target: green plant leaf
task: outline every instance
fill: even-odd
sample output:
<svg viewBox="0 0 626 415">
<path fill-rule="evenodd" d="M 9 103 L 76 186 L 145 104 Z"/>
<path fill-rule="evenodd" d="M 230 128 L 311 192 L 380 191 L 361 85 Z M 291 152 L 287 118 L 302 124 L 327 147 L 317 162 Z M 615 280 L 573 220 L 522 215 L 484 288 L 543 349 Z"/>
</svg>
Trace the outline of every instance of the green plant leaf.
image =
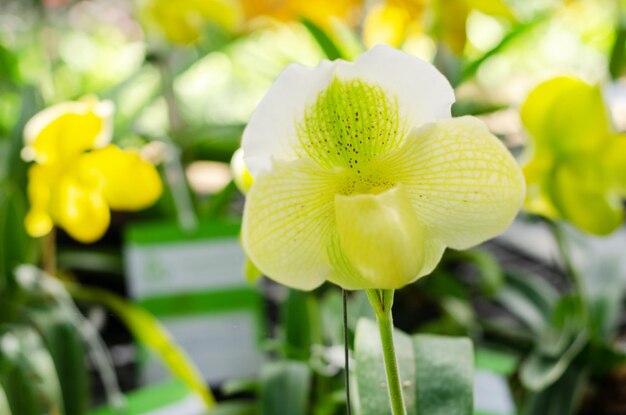
<svg viewBox="0 0 626 415">
<path fill-rule="evenodd" d="M 494 255 L 483 249 L 475 249 L 463 251 L 454 251 L 455 257 L 473 266 L 478 273 L 479 280 L 478 284 L 484 294 L 490 297 L 496 294 L 504 285 L 505 279 L 504 273 L 500 265 Z"/>
<path fill-rule="evenodd" d="M 544 280 L 537 276 L 532 274 L 524 275 L 519 275 L 512 273 L 507 273 L 505 286 L 496 294 L 496 300 L 511 312 L 537 335 L 542 334 L 548 325 L 552 315 L 552 311 L 559 297 L 558 292 Z"/>
<path fill-rule="evenodd" d="M 15 325 L 5 325 L 0 330 L 0 382 L 8 399 L 12 414 L 26 415 L 55 414 L 63 414 L 64 410 L 61 389 L 53 361 L 41 339 L 35 330 L 27 326 Z"/>
<path fill-rule="evenodd" d="M 2 385 L 2 383 L 0 380 L 0 414 L 11 415 L 12 415 L 7 396 Z"/>
<path fill-rule="evenodd" d="M 31 240 L 27 234 L 23 223 L 26 212 L 26 208 L 24 196 L 20 190 L 10 182 L 6 182 L 0 185 L 0 292 L 11 283 L 13 272 L 13 268 L 19 264 L 27 261 L 29 257 L 31 246 Z"/>
<path fill-rule="evenodd" d="M 416 379 L 415 381 L 417 414 L 440 415 L 471 415 L 473 410 L 473 379 L 474 375 L 473 348 L 471 341 L 467 338 L 427 335 L 416 335 L 412 337 L 415 360 Z"/>
<path fill-rule="evenodd" d="M 517 368 L 519 363 L 519 356 L 512 353 L 493 349 L 483 348 L 478 348 L 475 353 L 475 365 L 476 369 L 482 369 L 504 376 L 511 376 Z"/>
<path fill-rule="evenodd" d="M 229 401 L 222 403 L 211 412 L 210 415 L 258 415 L 259 413 L 258 404 L 255 402 L 240 400 L 242 401 Z"/>
<path fill-rule="evenodd" d="M 581 332 L 571 340 L 561 354 L 557 355 L 547 355 L 539 350 L 535 350 L 522 364 L 520 371 L 520 379 L 526 388 L 535 391 L 541 391 L 559 379 L 568 368 L 571 363 L 574 359 L 582 350 L 588 342 L 588 337 L 585 332 Z"/>
<path fill-rule="evenodd" d="M 322 337 L 321 320 L 318 302 L 316 297 L 310 293 L 292 289 L 290 289 L 287 299 L 283 305 L 281 314 L 282 322 L 282 326 L 285 331 L 285 353 L 287 358 L 297 360 L 308 360 L 311 352 L 311 346 L 314 344 L 322 344 Z"/>
<path fill-rule="evenodd" d="M 394 333 L 396 352 L 407 412 L 407 414 L 450 415 L 470 415 L 473 410 L 473 349 L 471 341 L 467 338 L 431 335 L 416 335 L 411 337 L 397 330 Z M 391 414 L 389 399 L 386 384 L 385 369 L 379 332 L 377 324 L 369 319 L 361 319 L 358 324 L 355 342 L 356 374 L 358 397 L 358 404 L 361 415 L 374 414 L 380 415 Z"/>
<path fill-rule="evenodd" d="M 622 10 L 622 14 L 618 20 L 615 30 L 615 36 L 613 45 L 611 49 L 609 60 L 609 72 L 612 79 L 617 79 L 624 72 L 624 68 L 626 53 L 626 13 Z"/>
<path fill-rule="evenodd" d="M 569 415 L 578 413 L 577 409 L 583 397 L 583 389 L 587 379 L 587 375 L 583 369 L 574 366 L 570 366 L 559 380 L 546 389 L 532 396 L 527 407 L 523 413 L 530 415 Z"/>
<path fill-rule="evenodd" d="M 261 389 L 260 398 L 262 415 L 288 414 L 291 415 L 306 415 L 309 404 L 309 396 L 311 388 L 311 371 L 307 364 L 295 361 L 280 361 L 267 364 L 261 369 Z"/>
<path fill-rule="evenodd" d="M 326 57 L 330 60 L 341 59 L 345 59 L 345 57 L 335 43 L 325 31 L 311 20 L 303 17 L 301 20 L 302 23 L 312 36 L 322 50 Z"/>
<path fill-rule="evenodd" d="M 58 307 L 47 307 L 45 308 L 32 308 L 28 310 L 28 319 L 40 334 L 53 360 L 60 382 L 65 410 L 65 415 L 78 415 L 85 414 L 89 406 L 88 399 L 89 394 L 88 379 L 88 374 L 85 357 L 86 351 L 82 338 L 70 315 L 69 317 L 66 311 Z"/>
<path fill-rule="evenodd" d="M 366 415 L 370 414 L 383 415 L 391 415 L 391 410 L 380 334 L 376 322 L 362 317 L 357 324 L 355 342 L 355 371 L 357 388 L 359 413 Z M 402 385 L 413 385 L 416 373 L 412 340 L 408 335 L 398 330 L 394 330 L 394 341 Z M 404 387 L 403 394 L 408 415 L 416 415 L 415 400 L 415 389 L 411 387 Z"/>
<path fill-rule="evenodd" d="M 524 35 L 547 19 L 548 15 L 544 14 L 537 16 L 529 21 L 515 25 L 510 32 L 506 34 L 498 44 L 488 51 L 476 59 L 465 64 L 461 77 L 461 83 L 473 77 L 483 63 L 492 57 L 498 54 L 508 47 L 511 43 Z"/>
<path fill-rule="evenodd" d="M 156 318 L 142 308 L 108 291 L 67 283 L 66 288 L 75 299 L 102 304 L 115 313 L 126 325 L 137 341 L 145 346 L 155 353 L 172 373 L 186 383 L 189 388 L 201 396 L 208 408 L 212 408 L 215 404 L 214 397 L 197 369 L 185 353 L 174 341 L 169 334 Z"/>
<path fill-rule="evenodd" d="M 592 252 L 593 260 L 580 271 L 585 287 L 585 296 L 584 300 L 588 302 L 591 334 L 594 338 L 601 341 L 614 338 L 619 328 L 620 318 L 623 312 L 623 299 L 626 292 L 626 279 L 624 273 L 624 261 L 620 258 L 622 254 L 610 254 L 599 252 Z"/>
</svg>

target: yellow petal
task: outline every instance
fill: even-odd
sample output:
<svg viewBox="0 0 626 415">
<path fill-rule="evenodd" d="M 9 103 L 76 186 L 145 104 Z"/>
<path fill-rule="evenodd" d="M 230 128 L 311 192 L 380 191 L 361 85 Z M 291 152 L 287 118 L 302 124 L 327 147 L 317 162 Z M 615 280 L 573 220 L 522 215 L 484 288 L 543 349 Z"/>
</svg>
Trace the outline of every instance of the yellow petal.
<svg viewBox="0 0 626 415">
<path fill-rule="evenodd" d="M 162 192 L 162 185 L 160 177 L 155 167 L 150 163 L 141 158 L 137 152 L 122 150 L 112 144 L 104 148 L 85 154 L 80 160 L 80 167 L 85 170 L 97 175 L 101 178 L 102 191 L 104 198 L 112 210 L 139 210 L 149 207 L 157 201 Z"/>
<path fill-rule="evenodd" d="M 525 187 L 522 173 L 515 160 L 501 142 L 489 132 L 482 122 L 472 117 L 461 117 L 432 124 L 412 132 L 400 149 L 381 158 L 378 165 L 390 181 L 403 185 L 421 223 L 426 226 L 428 234 L 437 238 L 446 245 L 456 249 L 465 249 L 497 235 L 508 227 L 518 212 L 524 197 Z"/>
<path fill-rule="evenodd" d="M 309 159 L 300 159 L 292 162 L 275 162 L 271 170 L 258 176 L 247 197 L 242 226 L 242 243 L 247 254 L 255 265 L 267 276 L 285 285 L 295 288 L 309 290 L 318 286 L 327 279 L 331 269 L 327 254 L 329 238 L 335 222 L 334 205 L 337 172 L 323 170 Z"/>
<path fill-rule="evenodd" d="M 398 47 L 405 40 L 407 28 L 411 21 L 409 13 L 404 9 L 386 2 L 376 5 L 368 14 L 364 23 L 363 34 L 365 45 L 369 48 L 380 43 Z"/>
<path fill-rule="evenodd" d="M 48 212 L 50 197 L 50 189 L 55 178 L 58 174 L 58 168 L 33 164 L 28 171 L 28 186 L 27 190 L 30 208 L 29 212 L 25 218 L 25 226 L 28 233 L 33 237 L 43 237 L 51 231 L 53 224 Z"/>
<path fill-rule="evenodd" d="M 570 165 L 566 163 L 555 170 L 555 181 L 553 191 L 555 201 L 564 218 L 582 230 L 592 234 L 601 235 L 607 235 L 619 227 L 623 222 L 623 208 L 621 202 L 617 196 L 608 190 L 605 178 L 593 165 L 585 165 L 580 163 Z"/>
<path fill-rule="evenodd" d="M 100 190 L 98 178 L 86 174 L 80 168 L 72 168 L 60 177 L 52 189 L 51 195 L 50 212 L 54 221 L 76 240 L 85 243 L 93 242 L 102 237 L 108 227 L 110 220 L 110 211 Z"/>
<path fill-rule="evenodd" d="M 471 9 L 475 9 L 481 12 L 492 16 L 501 17 L 510 20 L 515 20 L 515 17 L 510 7 L 505 0 L 465 0 Z"/>
<path fill-rule="evenodd" d="M 444 42 L 455 54 L 460 55 L 464 49 L 466 41 L 466 23 L 470 8 L 465 0 L 439 0 L 435 9 L 435 16 L 434 31 L 440 40 Z"/>
<path fill-rule="evenodd" d="M 609 118 L 599 87 L 590 85 L 577 79 L 566 77 L 558 77 L 542 83 L 529 94 L 521 109 L 521 116 L 524 124 L 538 148 L 546 148 L 556 154 L 567 156 L 577 153 L 597 151 L 605 146 L 610 137 Z"/>
<path fill-rule="evenodd" d="M 25 217 L 24 222 L 26 230 L 30 236 L 36 238 L 44 236 L 48 234 L 52 230 L 53 224 L 52 220 L 50 216 L 47 211 L 43 210 L 36 210 L 31 208 Z"/>
<path fill-rule="evenodd" d="M 66 102 L 55 105 L 42 111 L 29 120 L 24 129 L 24 137 L 26 146 L 23 153 L 28 159 L 32 159 L 41 164 L 65 163 L 87 150 L 105 145 L 111 138 L 113 107 L 111 101 L 104 101 L 98 102 L 94 97 L 88 97 L 82 101 Z"/>
<path fill-rule="evenodd" d="M 611 181 L 612 188 L 622 197 L 626 197 L 626 134 L 614 135 L 611 143 L 607 148 L 604 163 Z"/>
<path fill-rule="evenodd" d="M 425 231 L 402 188 L 398 186 L 379 194 L 359 194 L 347 196 L 337 195 L 335 201 L 337 230 L 341 249 L 346 258 L 362 278 L 358 281 L 335 274 L 331 280 L 342 287 L 350 289 L 393 289 L 400 288 L 417 278 L 424 264 L 424 251 Z"/>
<path fill-rule="evenodd" d="M 537 153 L 522 169 L 525 178 L 527 189 L 524 206 L 527 211 L 534 214 L 541 215 L 547 218 L 554 219 L 561 217 L 557 209 L 554 205 L 551 199 L 551 186 L 550 182 L 553 166 L 553 162 L 552 158 L 549 154 L 541 153 Z"/>
</svg>

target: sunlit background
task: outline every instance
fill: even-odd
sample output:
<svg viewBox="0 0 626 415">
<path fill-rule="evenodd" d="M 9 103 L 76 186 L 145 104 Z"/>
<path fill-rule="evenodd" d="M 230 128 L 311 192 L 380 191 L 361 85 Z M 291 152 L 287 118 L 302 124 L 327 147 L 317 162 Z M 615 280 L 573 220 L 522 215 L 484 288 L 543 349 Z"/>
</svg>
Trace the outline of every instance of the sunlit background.
<svg viewBox="0 0 626 415">
<path fill-rule="evenodd" d="M 626 233 L 622 227 L 626 179 L 626 2 L 611 0 L 0 0 L 0 415 L 204 414 L 216 399 L 215 414 L 324 415 L 346 414 L 340 290 L 328 284 L 309 294 L 287 289 L 264 279 L 241 251 L 238 236 L 248 178 L 239 158 L 232 159 L 252 111 L 284 67 L 293 62 L 315 67 L 323 58 L 352 60 L 374 45 L 384 42 L 433 63 L 448 79 L 457 93 L 452 115 L 478 115 L 525 167 L 529 196 L 522 215 L 502 237 L 467 252 L 448 252 L 434 274 L 398 292 L 395 311 L 397 326 L 408 332 L 471 336 L 475 346 L 474 411 L 483 415 L 626 414 Z M 110 101 L 115 112 L 92 133 L 92 125 L 63 120 L 52 133 L 44 127 L 65 115 L 70 101 L 92 104 Z M 564 75 L 585 82 L 577 89 L 537 93 L 535 100 L 526 97 L 541 83 Z M 359 316 L 372 316 L 363 293 L 351 293 L 349 305 L 351 337 Z M 93 136 L 107 133 L 120 153 L 103 154 Z M 71 168 L 81 165 L 100 178 L 98 192 Z M 55 108 L 39 125 L 31 138 L 25 126 L 40 110 Z M 70 153 L 65 148 L 87 136 L 93 142 Z M 55 150 L 36 147 L 45 138 Z M 570 150 L 570 142 L 589 142 Z"/>
</svg>

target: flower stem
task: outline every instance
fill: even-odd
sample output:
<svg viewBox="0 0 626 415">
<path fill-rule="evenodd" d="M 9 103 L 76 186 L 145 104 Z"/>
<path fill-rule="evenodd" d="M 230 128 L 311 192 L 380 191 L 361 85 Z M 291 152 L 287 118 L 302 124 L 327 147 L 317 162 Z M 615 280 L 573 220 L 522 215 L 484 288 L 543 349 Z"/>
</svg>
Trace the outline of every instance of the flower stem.
<svg viewBox="0 0 626 415">
<path fill-rule="evenodd" d="M 572 283 L 574 291 L 577 296 L 580 303 L 581 311 L 586 324 L 589 319 L 589 315 L 583 278 L 576 267 L 572 259 L 566 235 L 562 226 L 554 222 L 549 222 L 550 228 L 554 237 L 557 247 L 563 263 L 565 273 L 570 279 Z"/>
<path fill-rule="evenodd" d="M 406 412 L 400 379 L 393 337 L 393 320 L 391 311 L 393 303 L 394 290 L 368 290 L 367 293 L 369 299 L 376 314 L 381 340 L 385 366 L 389 395 L 393 415 L 406 415 Z"/>
</svg>

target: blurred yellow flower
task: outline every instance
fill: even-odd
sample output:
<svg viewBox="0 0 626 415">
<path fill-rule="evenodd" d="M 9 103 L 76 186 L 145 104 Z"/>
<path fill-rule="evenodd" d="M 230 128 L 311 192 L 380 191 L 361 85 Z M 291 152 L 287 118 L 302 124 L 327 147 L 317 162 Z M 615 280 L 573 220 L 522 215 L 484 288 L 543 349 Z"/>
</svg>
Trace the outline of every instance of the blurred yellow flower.
<svg viewBox="0 0 626 415">
<path fill-rule="evenodd" d="M 510 8 L 504 0 L 383 0 L 373 7 L 368 13 L 364 23 L 363 36 L 366 46 L 370 47 L 379 43 L 400 46 L 410 35 L 422 33 L 429 28 L 437 40 L 442 41 L 454 54 L 462 54 L 466 41 L 466 22 L 471 11 L 476 10 L 489 15 L 514 20 L 514 16 Z"/>
<path fill-rule="evenodd" d="M 380 43 L 399 47 L 410 34 L 423 32 L 425 23 L 425 13 L 429 0 L 386 0 L 380 2 L 372 7 L 365 18 L 363 32 L 363 38 L 366 46 L 370 47 Z"/>
<path fill-rule="evenodd" d="M 274 18 L 280 21 L 288 21 L 297 20 L 302 17 L 312 20 L 318 25 L 324 27 L 329 27 L 333 19 L 338 19 L 350 25 L 354 25 L 358 22 L 359 12 L 364 2 L 363 0 L 319 0 L 315 1 L 305 0 L 241 0 L 246 18 L 250 19 L 261 16 L 266 16 Z"/>
<path fill-rule="evenodd" d="M 614 231 L 623 221 L 623 210 L 621 199 L 626 196 L 626 135 L 616 133 L 612 128 L 608 111 L 605 105 L 599 86 L 591 85 L 577 79 L 566 77 L 559 77 L 547 81 L 536 87 L 529 95 L 521 109 L 522 120 L 531 138 L 531 157 L 523 169 L 528 187 L 525 206 L 528 211 L 552 219 L 567 220 L 582 230 L 593 234 L 604 235 Z"/>
<path fill-rule="evenodd" d="M 245 22 L 261 16 L 270 17 L 282 22 L 297 20 L 304 16 L 322 27 L 327 27 L 331 24 L 333 19 L 338 19 L 354 26 L 358 21 L 358 13 L 363 0 L 322 0 L 316 1 L 300 0 L 146 0 L 141 3 L 139 11 L 140 19 L 148 31 L 161 33 L 168 41 L 178 44 L 190 44 L 199 40 L 208 25 L 212 24 L 228 32 L 238 32 L 245 28 Z"/>
<path fill-rule="evenodd" d="M 213 24 L 226 31 L 231 32 L 239 29 L 242 22 L 242 11 L 240 2 L 236 0 L 146 0 L 141 3 L 139 11 L 140 19 L 149 31 L 162 33 L 168 41 L 178 44 L 190 44 L 200 39 L 208 24 Z"/>
<path fill-rule="evenodd" d="M 141 158 L 138 153 L 122 150 L 108 143 L 111 137 L 111 119 L 114 107 L 107 101 L 100 102 L 92 97 L 82 101 L 61 103 L 40 112 L 27 123 L 24 133 L 25 137 L 24 157 L 35 162 L 30 168 L 28 174 L 28 195 L 31 207 L 25 219 L 25 225 L 29 234 L 34 237 L 45 236 L 56 223 L 74 238 L 82 242 L 92 242 L 102 237 L 110 222 L 110 209 L 121 210 L 138 210 L 153 204 L 161 194 L 162 187 L 159 175 L 154 166 Z"/>
</svg>

